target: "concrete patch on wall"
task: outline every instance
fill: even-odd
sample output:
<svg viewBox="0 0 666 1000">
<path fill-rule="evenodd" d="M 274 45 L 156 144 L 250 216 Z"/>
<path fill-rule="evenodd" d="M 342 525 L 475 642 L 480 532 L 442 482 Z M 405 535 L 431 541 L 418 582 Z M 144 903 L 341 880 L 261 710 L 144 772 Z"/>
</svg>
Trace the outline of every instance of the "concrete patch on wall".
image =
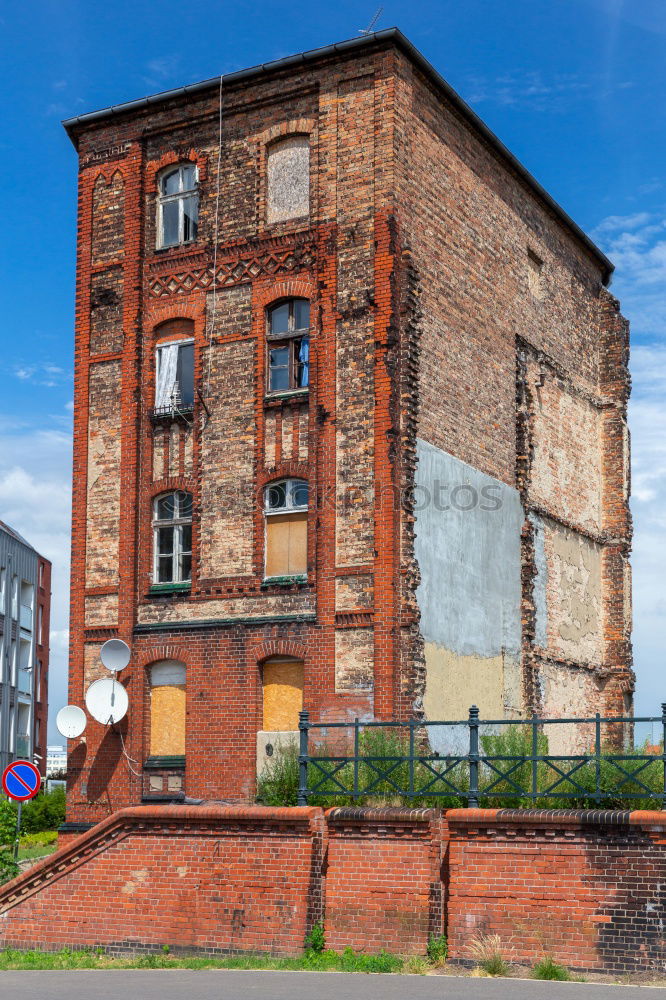
<svg viewBox="0 0 666 1000">
<path fill-rule="evenodd" d="M 561 663 L 552 663 L 547 662 L 539 664 L 538 679 L 544 715 L 554 717 L 590 716 L 591 707 L 600 703 L 600 684 L 593 672 L 584 668 L 569 668 Z M 579 724 L 574 727 L 561 725 L 546 725 L 543 730 L 548 739 L 549 752 L 553 754 L 569 753 L 594 745 L 594 724 L 585 725 Z"/>
<path fill-rule="evenodd" d="M 369 628 L 337 630 L 335 636 L 335 687 L 336 693 L 373 689 L 374 641 L 373 629 Z"/>
<path fill-rule="evenodd" d="M 85 599 L 85 623 L 87 627 L 107 625 L 117 625 L 118 621 L 118 594 L 110 594 L 106 595 L 99 595 L 87 596 Z"/>
<path fill-rule="evenodd" d="M 533 598 L 535 613 L 535 640 L 538 645 L 546 648 L 548 643 L 547 630 L 547 593 L 548 567 L 545 546 L 545 532 L 543 519 L 536 515 L 532 514 L 528 517 L 533 527 L 534 539 L 534 563 L 536 572 L 533 581 Z"/>
<path fill-rule="evenodd" d="M 425 643 L 426 667 L 425 711 L 428 718 L 449 719 L 466 716 L 470 704 L 477 703 L 486 717 L 491 710 L 500 716 L 519 714 L 522 706 L 521 683 L 521 564 L 520 541 L 523 513 L 517 490 L 483 473 L 426 442 L 417 441 L 416 527 L 415 550 L 422 578 L 417 594 L 421 617 L 420 627 Z"/>
<path fill-rule="evenodd" d="M 602 559 L 602 547 L 588 538 L 557 524 L 545 520 L 544 540 L 547 566 L 546 590 L 548 613 L 548 649 L 571 660 L 601 664 L 603 657 L 603 623 L 601 563 Z"/>
<path fill-rule="evenodd" d="M 309 140 L 306 135 L 288 137 L 269 146 L 267 160 L 267 220 L 269 224 L 307 216 L 309 212 Z"/>
<path fill-rule="evenodd" d="M 373 604 L 373 576 L 366 574 L 339 576 L 335 582 L 335 601 L 336 611 L 352 611 L 360 609 L 371 609 Z"/>
<path fill-rule="evenodd" d="M 115 585 L 118 581 L 118 556 L 120 513 L 120 466 L 121 454 L 120 399 L 121 365 L 118 360 L 92 365 L 90 370 L 89 399 L 86 535 L 86 585 L 90 587 Z"/>
<path fill-rule="evenodd" d="M 213 346 L 210 375 L 211 397 L 215 400 L 209 421 L 202 436 L 202 466 L 206 471 L 202 477 L 201 495 L 200 558 L 200 575 L 204 578 L 251 574 L 253 570 L 253 542 L 255 503 L 254 480 L 254 342 L 246 341 Z"/>
</svg>

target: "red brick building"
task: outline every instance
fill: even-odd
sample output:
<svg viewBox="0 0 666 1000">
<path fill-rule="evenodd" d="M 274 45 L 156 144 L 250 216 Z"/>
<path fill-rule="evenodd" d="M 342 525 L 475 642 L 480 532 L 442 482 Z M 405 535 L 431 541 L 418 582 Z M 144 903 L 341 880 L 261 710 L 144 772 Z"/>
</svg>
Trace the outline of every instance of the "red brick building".
<svg viewBox="0 0 666 1000">
<path fill-rule="evenodd" d="M 627 403 L 628 330 L 606 286 L 613 266 L 399 32 L 392 29 L 65 122 L 79 155 L 79 198 L 70 700 L 82 705 L 86 687 L 103 673 L 98 650 L 108 637 L 124 638 L 133 654 L 120 678 L 129 693 L 130 711 L 116 732 L 91 722 L 83 739 L 70 743 L 69 821 L 86 824 L 142 799 L 251 799 L 266 744 L 293 730 L 302 705 L 317 719 L 408 717 L 457 718 L 475 701 L 483 714 L 619 712 L 631 699 Z"/>
</svg>

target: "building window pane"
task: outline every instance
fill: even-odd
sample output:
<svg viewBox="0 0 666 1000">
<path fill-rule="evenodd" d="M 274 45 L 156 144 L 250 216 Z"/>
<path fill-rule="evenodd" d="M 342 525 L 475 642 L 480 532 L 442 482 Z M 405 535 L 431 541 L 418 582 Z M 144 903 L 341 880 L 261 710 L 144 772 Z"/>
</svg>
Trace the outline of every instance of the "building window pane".
<svg viewBox="0 0 666 1000">
<path fill-rule="evenodd" d="M 158 212 L 158 234 L 157 243 L 158 247 L 166 247 L 189 242 L 195 240 L 198 234 L 198 217 L 199 197 L 197 189 L 197 170 L 193 164 L 183 164 L 162 176 L 159 187 Z"/>
<path fill-rule="evenodd" d="M 158 346 L 156 354 L 156 375 L 155 404 L 156 410 L 166 413 L 182 411 L 190 412 L 194 405 L 194 342 L 172 342 Z"/>
<path fill-rule="evenodd" d="M 310 304 L 307 299 L 291 299 L 269 308 L 267 316 L 268 365 L 267 392 L 274 392 L 305 388 L 309 385 L 310 360 L 309 353 L 309 338 Z"/>
<path fill-rule="evenodd" d="M 154 583 L 175 583 L 188 582 L 191 577 L 192 517 L 192 495 L 184 491 L 175 491 L 157 498 L 154 502 L 154 511 L 153 515 L 155 556 Z"/>
</svg>

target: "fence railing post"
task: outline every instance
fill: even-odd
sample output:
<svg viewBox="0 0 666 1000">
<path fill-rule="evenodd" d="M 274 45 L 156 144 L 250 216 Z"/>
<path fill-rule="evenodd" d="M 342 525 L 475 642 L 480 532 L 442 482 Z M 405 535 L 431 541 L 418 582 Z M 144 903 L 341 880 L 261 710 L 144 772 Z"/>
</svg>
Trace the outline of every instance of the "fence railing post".
<svg viewBox="0 0 666 1000">
<path fill-rule="evenodd" d="M 595 713 L 595 800 L 598 806 L 601 801 L 601 720 L 600 712 Z"/>
<path fill-rule="evenodd" d="M 661 703 L 662 729 L 662 752 L 663 774 L 662 809 L 666 808 L 666 703 Z"/>
<path fill-rule="evenodd" d="M 479 711 L 478 706 L 474 705 L 469 708 L 469 717 L 468 721 L 469 729 L 469 781 L 468 804 L 468 808 L 477 808 L 479 803 Z"/>
<path fill-rule="evenodd" d="M 359 790 L 359 720 L 356 716 L 354 723 L 354 776 L 353 795 L 355 799 L 358 798 Z"/>
<path fill-rule="evenodd" d="M 309 712 L 305 710 L 299 711 L 299 722 L 298 726 L 300 735 L 299 760 L 299 784 L 297 802 L 298 806 L 306 806 L 308 794 L 308 744 L 309 722 Z"/>
<path fill-rule="evenodd" d="M 532 791 L 531 798 L 532 802 L 536 801 L 538 790 L 538 768 L 537 764 L 538 752 L 538 742 L 537 715 L 533 712 L 532 721 Z"/>
<path fill-rule="evenodd" d="M 414 796 L 415 789 L 414 782 L 414 763 L 415 737 L 414 728 L 416 723 L 414 719 L 410 717 L 409 722 L 409 793 L 410 797 Z"/>
</svg>

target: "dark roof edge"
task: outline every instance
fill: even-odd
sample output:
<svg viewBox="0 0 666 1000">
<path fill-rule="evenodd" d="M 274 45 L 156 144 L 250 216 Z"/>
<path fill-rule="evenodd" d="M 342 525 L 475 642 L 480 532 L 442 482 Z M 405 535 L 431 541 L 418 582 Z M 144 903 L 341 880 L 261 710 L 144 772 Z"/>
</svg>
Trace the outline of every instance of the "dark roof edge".
<svg viewBox="0 0 666 1000">
<path fill-rule="evenodd" d="M 392 41 L 403 51 L 445 96 L 461 115 L 510 166 L 597 260 L 602 267 L 604 284 L 608 285 L 615 266 L 577 224 L 458 94 L 432 65 L 398 28 L 393 27 L 355 38 L 325 46 L 228 74 L 78 116 L 62 121 L 63 126 L 76 146 L 74 131 L 80 126 L 85 126 L 101 120 L 144 108 L 176 98 L 191 95 L 221 85 L 229 85 L 257 76 L 297 66 L 329 56 L 365 47 L 371 44 Z"/>
</svg>

